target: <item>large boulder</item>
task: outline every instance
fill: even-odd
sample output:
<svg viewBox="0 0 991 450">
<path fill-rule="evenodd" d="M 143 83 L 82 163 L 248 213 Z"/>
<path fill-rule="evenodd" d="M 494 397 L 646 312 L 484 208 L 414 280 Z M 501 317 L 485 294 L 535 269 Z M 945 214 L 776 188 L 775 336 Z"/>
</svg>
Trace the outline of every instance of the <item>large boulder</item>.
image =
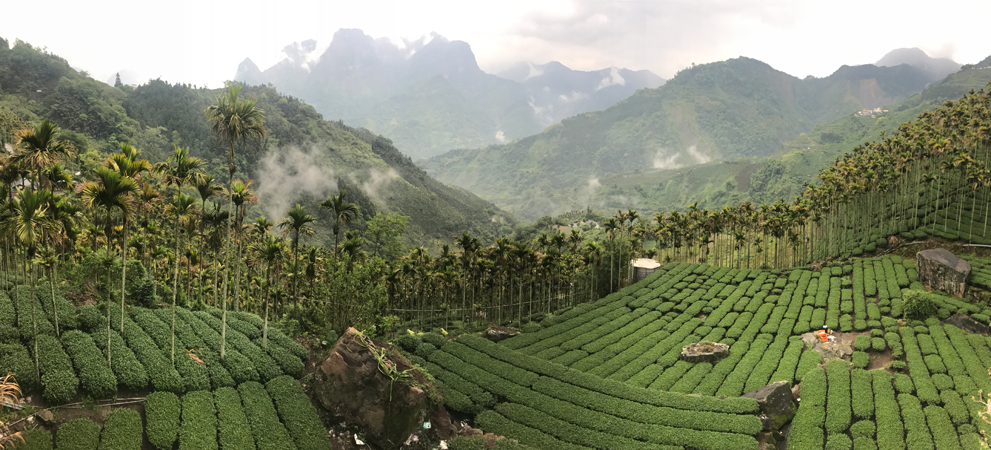
<svg viewBox="0 0 991 450">
<path fill-rule="evenodd" d="M 729 355 L 729 346 L 726 344 L 702 341 L 684 346 L 679 358 L 684 361 L 695 363 L 704 362 L 715 363 Z"/>
<path fill-rule="evenodd" d="M 779 381 L 757 389 L 741 396 L 756 399 L 760 408 L 760 416 L 764 425 L 764 431 L 775 431 L 779 430 L 792 419 L 798 410 L 790 383 L 786 381 Z"/>
<path fill-rule="evenodd" d="M 937 248 L 917 252 L 917 262 L 919 279 L 927 288 L 946 292 L 957 297 L 963 297 L 966 289 L 966 280 L 971 271 L 971 265 L 947 250 L 942 248 Z"/>
<path fill-rule="evenodd" d="M 520 331 L 503 326 L 492 324 L 487 328 L 483 334 L 484 337 L 494 342 L 499 342 L 519 335 Z"/>
<path fill-rule="evenodd" d="M 324 408 L 341 417 L 350 425 L 360 427 L 364 432 L 364 441 L 374 448 L 386 450 L 397 449 L 440 408 L 440 395 L 438 389 L 396 351 L 385 343 L 375 342 L 353 328 L 349 329 L 333 346 L 329 355 L 320 365 L 313 375 L 312 393 Z"/>
<path fill-rule="evenodd" d="M 978 321 L 967 315 L 958 313 L 949 317 L 943 324 L 952 325 L 970 333 L 984 335 L 988 335 L 988 326 Z"/>
</svg>

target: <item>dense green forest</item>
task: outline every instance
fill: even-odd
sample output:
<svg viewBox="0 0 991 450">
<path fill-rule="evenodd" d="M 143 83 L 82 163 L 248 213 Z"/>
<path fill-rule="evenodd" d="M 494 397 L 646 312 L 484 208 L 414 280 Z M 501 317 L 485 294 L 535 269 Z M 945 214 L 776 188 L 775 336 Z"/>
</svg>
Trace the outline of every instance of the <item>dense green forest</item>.
<svg viewBox="0 0 991 450">
<path fill-rule="evenodd" d="M 600 178 L 601 187 L 596 189 L 590 204 L 617 207 L 634 206 L 643 211 L 655 212 L 681 208 L 685 205 L 696 204 L 701 208 L 718 208 L 724 205 L 749 201 L 755 204 L 772 203 L 781 198 L 792 198 L 804 190 L 803 184 L 814 181 L 819 169 L 828 164 L 851 148 L 877 139 L 882 132 L 889 134 L 897 132 L 899 125 L 912 120 L 925 110 L 932 110 L 948 100 L 956 100 L 970 90 L 984 88 L 991 79 L 988 59 L 976 64 L 964 66 L 961 70 L 927 86 L 923 91 L 887 108 L 887 112 L 873 115 L 848 114 L 831 122 L 822 124 L 786 143 L 771 156 L 764 158 L 742 158 L 730 161 L 721 161 L 675 170 L 643 170 Z"/>
<path fill-rule="evenodd" d="M 565 120 L 539 134 L 512 143 L 480 149 L 456 150 L 421 163 L 429 173 L 446 183 L 464 187 L 526 220 L 590 206 L 600 209 L 618 202 L 600 203 L 595 195 L 604 178 L 619 174 L 651 171 L 655 169 L 681 169 L 707 162 L 769 156 L 797 136 L 859 109 L 879 107 L 897 102 L 921 90 L 931 79 L 913 67 L 844 66 L 828 77 L 797 79 L 752 58 L 739 58 L 686 68 L 660 88 L 642 90 L 606 110 L 583 114 Z"/>
</svg>

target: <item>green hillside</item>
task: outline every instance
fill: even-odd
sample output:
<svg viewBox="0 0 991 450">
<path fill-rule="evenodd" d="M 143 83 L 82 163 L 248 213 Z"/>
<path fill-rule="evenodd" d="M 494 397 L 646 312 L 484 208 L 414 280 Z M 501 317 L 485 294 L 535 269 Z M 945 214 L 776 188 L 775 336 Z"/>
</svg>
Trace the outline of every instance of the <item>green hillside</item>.
<svg viewBox="0 0 991 450">
<path fill-rule="evenodd" d="M 236 152 L 237 177 L 257 180 L 252 186 L 267 205 L 249 209 L 247 221 L 266 214 L 274 222 L 295 202 L 302 202 L 319 220 L 318 239 L 327 242 L 329 217 L 317 204 L 339 188 L 346 188 L 351 201 L 361 206 L 361 214 L 356 223 L 359 228 L 376 213 L 397 213 L 410 217 L 409 243 L 434 247 L 465 229 L 491 240 L 502 226 L 512 227 L 514 219 L 491 204 L 461 189 L 449 187 L 437 182 L 395 148 L 389 140 L 364 130 L 326 121 L 311 106 L 263 86 L 246 87 L 240 95 L 256 99 L 265 116 L 268 139 L 239 147 Z M 120 150 L 119 143 L 128 143 L 140 149 L 153 165 L 170 157 L 174 145 L 190 148 L 190 154 L 207 161 L 207 169 L 218 181 L 227 179 L 227 151 L 211 133 L 202 111 L 215 102 L 220 91 L 154 80 L 139 86 L 109 86 L 72 69 L 65 60 L 19 41 L 11 48 L 5 40 L 0 42 L 0 140 L 11 143 L 13 130 L 48 117 L 63 128 L 64 136 L 75 147 L 76 157 L 67 164 L 85 180 L 108 154 Z"/>
<path fill-rule="evenodd" d="M 676 170 L 648 170 L 618 174 L 600 178 L 601 188 L 597 189 L 589 203 L 605 210 L 634 207 L 646 211 L 663 211 L 680 208 L 693 203 L 703 208 L 714 208 L 749 201 L 756 204 L 771 203 L 781 198 L 792 198 L 803 191 L 802 183 L 813 181 L 820 168 L 829 164 L 848 149 L 877 139 L 881 132 L 888 134 L 896 132 L 900 124 L 914 120 L 923 111 L 932 110 L 949 100 L 955 100 L 971 90 L 984 89 L 991 80 L 991 61 L 986 60 L 975 65 L 969 65 L 939 81 L 928 86 L 922 92 L 885 108 L 889 111 L 875 116 L 862 116 L 852 113 L 820 125 L 783 145 L 768 158 L 745 158 L 732 161 L 722 161 Z"/>
<path fill-rule="evenodd" d="M 987 374 L 991 353 L 987 338 L 939 322 L 955 313 L 968 314 L 986 324 L 991 313 L 986 304 L 921 291 L 915 261 L 896 256 L 856 260 L 820 270 L 743 270 L 700 264 L 670 263 L 643 281 L 605 298 L 551 315 L 521 335 L 497 344 L 468 334 L 438 347 L 422 345 L 419 352 L 428 360 L 426 367 L 438 380 L 448 408 L 474 415 L 483 428 L 540 448 L 638 448 L 753 449 L 780 436 L 762 433 L 752 414 L 757 404 L 741 395 L 778 380 L 801 385 L 799 406 L 786 440 L 788 449 L 839 448 L 884 448 L 977 449 L 989 425 L 982 419 L 985 405 L 973 400 L 991 387 Z M 802 341 L 802 335 L 825 326 L 853 344 L 852 360 L 828 359 Z M 702 341 L 729 345 L 729 356 L 714 363 L 679 360 L 684 345 Z M 974 284 L 986 287 L 988 259 L 967 256 L 979 271 Z M 910 304 L 921 294 L 933 303 L 932 317 L 918 315 Z"/>
<path fill-rule="evenodd" d="M 929 80 L 920 71 L 905 65 L 894 67 L 844 66 L 827 78 L 798 79 L 747 57 L 688 68 L 660 88 L 643 90 L 606 110 L 573 117 L 538 134 L 507 145 L 473 150 L 458 150 L 430 159 L 422 164 L 435 178 L 471 191 L 524 218 L 533 219 L 595 204 L 593 194 L 604 178 L 614 174 L 687 167 L 709 162 L 770 155 L 796 136 L 861 108 L 873 108 L 891 104 L 921 90 Z"/>
</svg>

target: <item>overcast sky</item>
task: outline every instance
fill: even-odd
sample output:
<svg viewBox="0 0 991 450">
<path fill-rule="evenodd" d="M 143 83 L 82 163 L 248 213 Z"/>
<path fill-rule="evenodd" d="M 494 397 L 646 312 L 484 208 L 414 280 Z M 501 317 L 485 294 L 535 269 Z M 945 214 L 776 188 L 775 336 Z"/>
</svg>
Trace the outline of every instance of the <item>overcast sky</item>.
<svg viewBox="0 0 991 450">
<path fill-rule="evenodd" d="M 195 0 L 144 1 L 102 0 L 49 0 L 43 8 L 29 1 L 0 0 L 0 36 L 10 41 L 21 39 L 65 58 L 74 66 L 103 81 L 124 68 L 143 80 L 153 78 L 216 87 L 233 76 L 238 64 L 247 56 L 264 69 L 280 60 L 280 49 L 293 42 L 314 39 L 324 48 L 338 28 L 358 28 L 375 37 L 416 39 L 432 32 L 470 44 L 482 69 L 493 72 L 519 61 L 542 63 L 557 60 L 574 69 L 592 70 L 611 66 L 650 70 L 667 79 L 686 66 L 741 56 L 754 57 L 795 76 L 826 76 L 843 64 L 873 63 L 890 50 L 901 47 L 920 47 L 935 56 L 948 56 L 961 63 L 974 63 L 991 54 L 991 41 L 985 37 L 985 19 L 991 15 L 991 0 L 943 0 L 934 2 L 850 0 L 631 0 L 602 1 L 550 0 L 404 0 L 386 1 L 352 0 L 213 1 Z"/>
</svg>

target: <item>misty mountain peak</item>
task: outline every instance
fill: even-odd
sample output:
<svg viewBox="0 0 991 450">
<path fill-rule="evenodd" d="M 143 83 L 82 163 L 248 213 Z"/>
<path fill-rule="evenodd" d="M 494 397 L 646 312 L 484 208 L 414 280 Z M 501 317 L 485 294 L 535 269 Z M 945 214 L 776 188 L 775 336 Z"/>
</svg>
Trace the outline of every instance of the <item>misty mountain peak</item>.
<svg viewBox="0 0 991 450">
<path fill-rule="evenodd" d="M 949 58 L 934 58 L 930 56 L 924 51 L 918 48 L 900 48 L 890 51 L 874 64 L 880 67 L 892 67 L 904 64 L 915 68 L 923 72 L 933 81 L 941 79 L 952 73 L 958 71 L 962 66 Z"/>
</svg>

